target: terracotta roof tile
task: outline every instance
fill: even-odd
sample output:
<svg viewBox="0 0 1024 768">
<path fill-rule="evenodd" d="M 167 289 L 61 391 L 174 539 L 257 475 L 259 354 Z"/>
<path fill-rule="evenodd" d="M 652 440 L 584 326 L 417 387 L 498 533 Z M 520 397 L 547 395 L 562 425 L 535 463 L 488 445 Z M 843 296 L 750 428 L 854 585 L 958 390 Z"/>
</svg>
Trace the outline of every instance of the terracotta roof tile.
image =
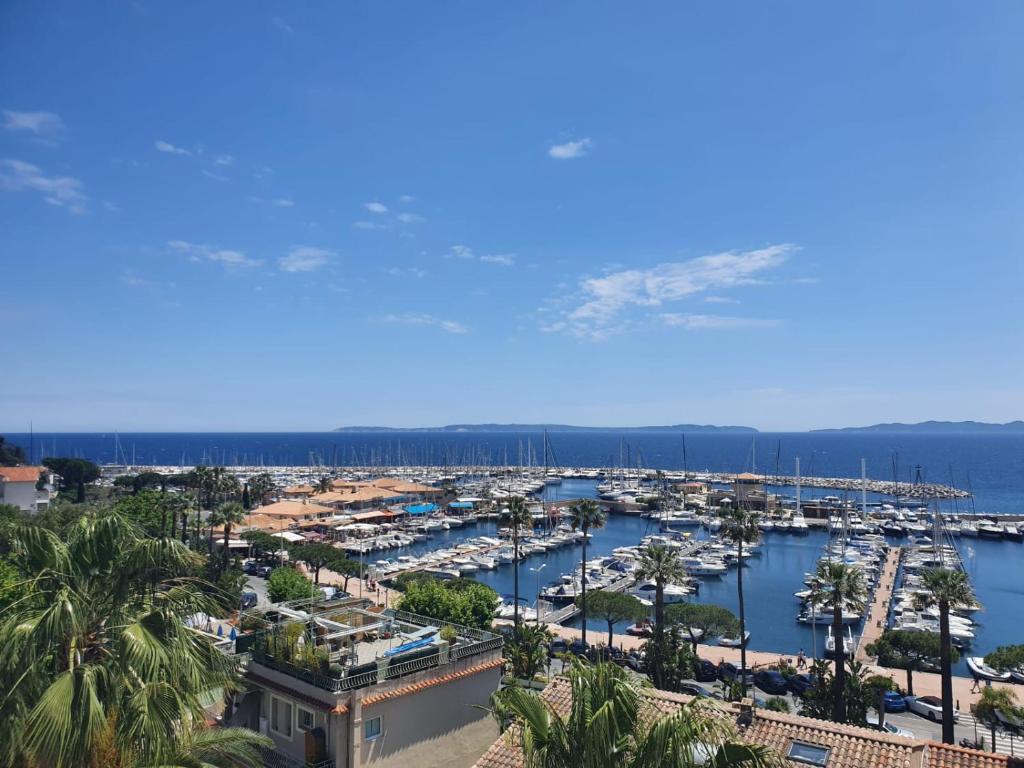
<svg viewBox="0 0 1024 768">
<path fill-rule="evenodd" d="M 8 482 L 30 482 L 34 483 L 38 481 L 41 472 L 41 468 L 36 466 L 19 466 L 15 467 L 0 467 L 0 478 Z"/>
<path fill-rule="evenodd" d="M 773 748 L 784 756 L 795 741 L 830 748 L 827 768 L 1024 768 L 1024 762 L 1004 756 L 924 741 L 904 738 L 870 729 L 757 709 L 751 724 L 737 729 L 743 740 Z M 515 726 L 497 740 L 477 762 L 474 768 L 522 768 L 523 762 Z M 647 704 L 646 715 L 650 717 L 657 713 L 674 713 L 683 704 L 691 701 L 691 697 L 652 689 L 642 689 L 642 694 Z M 556 678 L 540 694 L 556 712 L 567 713 L 571 703 L 571 688 L 566 678 Z M 736 722 L 740 709 L 739 704 L 728 704 L 721 708 L 722 716 Z M 797 768 L 806 768 L 806 764 L 787 760 L 787 764 Z"/>
<path fill-rule="evenodd" d="M 438 677 L 428 679 L 409 685 L 366 697 L 361 701 L 364 707 L 373 705 L 382 701 L 407 695 L 465 678 L 476 674 L 503 666 L 504 660 L 500 658 L 491 661 L 479 664 L 462 670 Z"/>
</svg>

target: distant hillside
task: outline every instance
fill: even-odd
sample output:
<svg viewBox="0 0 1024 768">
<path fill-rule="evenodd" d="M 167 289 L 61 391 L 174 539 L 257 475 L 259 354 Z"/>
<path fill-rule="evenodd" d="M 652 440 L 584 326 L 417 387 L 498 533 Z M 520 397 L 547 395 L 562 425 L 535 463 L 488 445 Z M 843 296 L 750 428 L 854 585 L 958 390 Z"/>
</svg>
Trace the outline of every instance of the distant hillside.
<svg viewBox="0 0 1024 768">
<path fill-rule="evenodd" d="M 927 421 L 913 424 L 899 423 L 890 423 L 876 424 L 869 426 L 811 430 L 815 433 L 897 433 L 920 434 L 950 434 L 995 433 L 1024 434 L 1024 421 L 1018 420 L 1002 424 L 971 421 L 952 422 L 948 421 Z"/>
<path fill-rule="evenodd" d="M 519 433 L 527 432 L 536 433 L 545 430 L 552 432 L 600 432 L 604 431 L 627 432 L 666 432 L 681 433 L 685 432 L 698 433 L 720 432 L 725 433 L 757 433 L 756 429 L 743 426 L 725 426 L 682 424 L 663 426 L 623 427 L 586 427 L 557 424 L 458 424 L 439 427 L 398 428 L 367 426 L 348 426 L 334 429 L 338 432 L 449 432 L 492 433 L 498 432 Z"/>
</svg>

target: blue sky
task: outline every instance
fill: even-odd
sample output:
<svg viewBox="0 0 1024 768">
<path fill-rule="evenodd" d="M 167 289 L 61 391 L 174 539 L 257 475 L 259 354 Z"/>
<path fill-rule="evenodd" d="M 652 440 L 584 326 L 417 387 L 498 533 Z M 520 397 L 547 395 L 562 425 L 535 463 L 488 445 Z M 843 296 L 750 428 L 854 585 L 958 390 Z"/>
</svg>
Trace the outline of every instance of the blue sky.
<svg viewBox="0 0 1024 768">
<path fill-rule="evenodd" d="M 1024 191 L 1024 7 L 1017 3 L 713 3 L 158 3 L 6 3 L 0 6 L 0 322 L 0 430 L 79 430 L 302 430 L 357 424 L 411 426 L 490 421 L 626 425 L 698 422 L 796 429 L 898 420 L 1019 418 L 1024 397 Z"/>
</svg>

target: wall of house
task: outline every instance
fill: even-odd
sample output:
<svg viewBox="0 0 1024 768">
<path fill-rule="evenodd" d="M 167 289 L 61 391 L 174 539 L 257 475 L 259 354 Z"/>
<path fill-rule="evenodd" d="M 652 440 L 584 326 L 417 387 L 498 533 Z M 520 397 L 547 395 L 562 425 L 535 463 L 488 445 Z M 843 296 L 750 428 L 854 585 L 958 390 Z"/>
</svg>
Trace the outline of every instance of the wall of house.
<svg viewBox="0 0 1024 768">
<path fill-rule="evenodd" d="M 490 696 L 498 687 L 501 669 L 491 669 L 468 677 L 362 707 L 361 722 L 356 722 L 360 767 L 387 768 L 415 765 L 419 768 L 463 768 L 473 764 L 497 737 L 497 729 L 492 717 L 484 708 L 489 706 Z M 381 734 L 375 739 L 364 739 L 365 723 L 377 717 L 381 717 Z"/>
<path fill-rule="evenodd" d="M 13 505 L 26 512 L 35 512 L 37 495 L 34 482 L 8 482 L 0 481 L 0 503 Z"/>
</svg>

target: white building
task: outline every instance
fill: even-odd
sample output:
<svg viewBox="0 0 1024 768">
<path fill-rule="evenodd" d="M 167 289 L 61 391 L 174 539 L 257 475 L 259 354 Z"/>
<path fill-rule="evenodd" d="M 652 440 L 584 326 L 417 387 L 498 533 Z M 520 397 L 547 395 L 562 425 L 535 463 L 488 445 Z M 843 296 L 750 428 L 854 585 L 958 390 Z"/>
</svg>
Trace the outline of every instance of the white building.
<svg viewBox="0 0 1024 768">
<path fill-rule="evenodd" d="M 52 479 L 47 469 L 37 466 L 19 466 L 15 467 L 0 467 L 0 504 L 6 504 L 15 506 L 25 512 L 35 513 L 47 508 L 52 490 Z M 41 476 L 45 477 L 46 483 L 43 489 L 37 490 L 37 484 Z"/>
</svg>

